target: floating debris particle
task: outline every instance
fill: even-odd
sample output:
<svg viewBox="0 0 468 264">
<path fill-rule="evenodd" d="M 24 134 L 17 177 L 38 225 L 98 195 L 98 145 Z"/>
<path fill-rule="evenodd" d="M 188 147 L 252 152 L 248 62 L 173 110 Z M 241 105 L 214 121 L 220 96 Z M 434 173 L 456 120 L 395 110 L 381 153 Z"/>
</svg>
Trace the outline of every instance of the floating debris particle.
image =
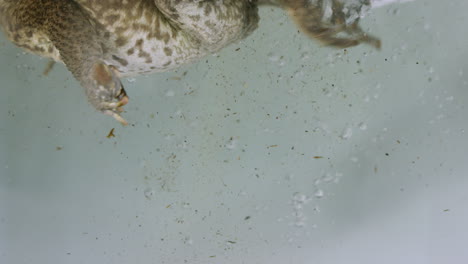
<svg viewBox="0 0 468 264">
<path fill-rule="evenodd" d="M 55 61 L 51 60 L 50 59 L 46 66 L 43 72 L 44 77 L 45 76 L 49 76 L 48 75 L 51 71 L 53 68 L 55 64 Z"/>
<path fill-rule="evenodd" d="M 114 132 L 115 128 L 112 128 L 106 137 L 108 138 L 112 138 L 115 137 Z"/>
</svg>

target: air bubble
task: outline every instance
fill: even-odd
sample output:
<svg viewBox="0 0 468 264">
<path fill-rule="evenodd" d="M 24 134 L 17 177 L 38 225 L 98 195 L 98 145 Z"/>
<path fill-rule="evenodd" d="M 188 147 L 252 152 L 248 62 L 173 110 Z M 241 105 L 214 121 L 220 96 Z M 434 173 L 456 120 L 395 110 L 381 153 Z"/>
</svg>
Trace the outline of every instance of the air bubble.
<svg viewBox="0 0 468 264">
<path fill-rule="evenodd" d="M 346 127 L 343 131 L 340 137 L 343 139 L 347 140 L 348 139 L 352 137 L 353 131 L 351 127 L 349 126 L 350 127 Z"/>
<path fill-rule="evenodd" d="M 145 197 L 149 200 L 151 200 L 154 195 L 154 192 L 152 188 L 149 187 L 145 189 L 144 192 Z"/>
<path fill-rule="evenodd" d="M 168 97 L 172 97 L 175 96 L 175 92 L 173 90 L 170 90 L 166 91 L 165 95 Z"/>
<path fill-rule="evenodd" d="M 314 196 L 317 198 L 321 198 L 325 195 L 324 194 L 323 190 L 319 189 L 314 193 Z"/>
</svg>

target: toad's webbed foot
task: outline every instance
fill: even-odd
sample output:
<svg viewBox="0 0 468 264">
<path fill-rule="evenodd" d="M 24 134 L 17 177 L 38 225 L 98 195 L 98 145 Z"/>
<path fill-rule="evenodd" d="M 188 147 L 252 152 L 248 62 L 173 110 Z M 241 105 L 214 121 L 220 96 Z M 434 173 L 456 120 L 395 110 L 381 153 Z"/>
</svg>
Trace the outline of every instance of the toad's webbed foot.
<svg viewBox="0 0 468 264">
<path fill-rule="evenodd" d="M 98 110 L 113 117 L 123 125 L 129 124 L 119 115 L 123 112 L 123 106 L 128 103 L 129 99 L 119 78 L 118 79 L 116 69 L 101 62 L 97 62 L 92 67 L 87 79 L 83 85 L 85 87 L 89 102 Z"/>
<path fill-rule="evenodd" d="M 368 34 L 361 29 L 359 25 L 359 19 L 356 19 L 352 24 L 348 25 L 346 22 L 346 16 L 343 3 L 338 0 L 332 0 L 332 14 L 330 19 L 326 22 L 325 15 L 325 9 L 323 5 L 324 0 L 317 0 L 313 3 L 308 0 L 281 0 L 284 7 L 289 13 L 292 18 L 299 26 L 304 33 L 328 46 L 334 46 L 340 48 L 344 48 L 357 45 L 362 43 L 366 43 L 378 49 L 381 47 L 381 42 L 379 39 Z"/>
</svg>

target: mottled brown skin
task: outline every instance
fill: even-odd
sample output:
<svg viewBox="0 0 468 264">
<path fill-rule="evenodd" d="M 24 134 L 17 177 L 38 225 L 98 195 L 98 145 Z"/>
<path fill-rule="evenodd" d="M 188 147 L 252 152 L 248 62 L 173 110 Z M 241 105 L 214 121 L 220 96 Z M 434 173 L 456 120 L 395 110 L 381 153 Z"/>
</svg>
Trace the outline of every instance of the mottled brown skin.
<svg viewBox="0 0 468 264">
<path fill-rule="evenodd" d="M 216 52 L 228 45 L 244 38 L 256 29 L 258 24 L 258 5 L 272 5 L 285 9 L 294 21 L 304 33 L 326 45 L 343 48 L 365 43 L 380 48 L 380 41 L 362 31 L 356 22 L 350 26 L 345 23 L 342 4 L 337 0 L 332 0 L 333 15 L 329 21 L 324 20 L 323 0 L 316 0 L 313 4 L 307 0 L 117 0 L 0 0 L 0 26 L 11 41 L 17 45 L 31 52 L 63 63 L 84 88 L 89 101 L 97 110 L 110 115 L 123 124 L 127 122 L 119 115 L 123 111 L 122 106 L 128 103 L 128 98 L 118 77 L 170 70 L 194 61 L 205 55 Z M 339 38 L 338 33 L 347 35 Z"/>
</svg>

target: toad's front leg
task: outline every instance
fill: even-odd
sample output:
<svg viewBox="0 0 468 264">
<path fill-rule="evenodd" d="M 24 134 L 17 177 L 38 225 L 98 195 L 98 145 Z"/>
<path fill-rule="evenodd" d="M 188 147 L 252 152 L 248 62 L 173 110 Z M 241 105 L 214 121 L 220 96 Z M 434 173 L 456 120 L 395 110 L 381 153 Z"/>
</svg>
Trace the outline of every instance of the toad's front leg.
<svg viewBox="0 0 468 264">
<path fill-rule="evenodd" d="M 89 101 L 97 110 L 113 117 L 123 125 L 127 125 L 127 123 L 120 115 L 123 110 L 123 106 L 127 104 L 129 100 L 127 95 L 121 82 L 117 75 L 117 72 L 115 68 L 99 61 L 92 65 L 88 73 L 88 76 L 81 78 L 81 83 L 84 88 Z"/>
<path fill-rule="evenodd" d="M 35 8 L 41 12 L 46 14 L 48 19 L 40 28 L 46 34 L 53 44 L 60 52 L 60 58 L 70 71 L 83 87 L 90 103 L 98 110 L 113 117 L 125 126 L 128 123 L 119 115 L 123 110 L 123 106 L 128 103 L 128 98 L 118 75 L 117 71 L 113 66 L 109 65 L 104 62 L 105 55 L 103 49 L 106 45 L 105 41 L 99 37 L 102 30 L 75 1 L 69 0 L 57 1 L 47 0 L 47 6 L 34 2 Z M 51 12 L 54 10 L 60 10 L 60 12 Z"/>
</svg>

